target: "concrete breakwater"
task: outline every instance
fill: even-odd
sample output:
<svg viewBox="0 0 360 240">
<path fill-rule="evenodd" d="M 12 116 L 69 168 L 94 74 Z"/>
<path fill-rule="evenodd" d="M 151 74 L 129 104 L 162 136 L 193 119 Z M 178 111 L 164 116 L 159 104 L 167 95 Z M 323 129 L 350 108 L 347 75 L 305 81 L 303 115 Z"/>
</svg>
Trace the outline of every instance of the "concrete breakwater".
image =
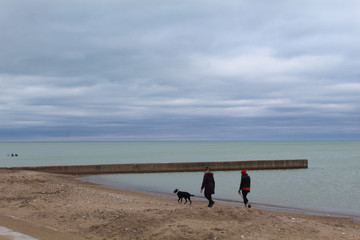
<svg viewBox="0 0 360 240">
<path fill-rule="evenodd" d="M 53 166 L 40 166 L 18 167 L 7 167 L 1 169 L 39 171 L 53 173 L 77 175 L 109 174 L 116 173 L 145 173 L 168 172 L 179 172 L 202 171 L 205 167 L 209 167 L 213 171 L 230 171 L 246 169 L 251 170 L 278 169 L 285 169 L 308 168 L 308 159 L 286 159 L 284 160 L 257 160 L 235 161 L 202 162 L 182 162 L 160 163 L 140 163 L 118 164 L 81 165 Z"/>
</svg>

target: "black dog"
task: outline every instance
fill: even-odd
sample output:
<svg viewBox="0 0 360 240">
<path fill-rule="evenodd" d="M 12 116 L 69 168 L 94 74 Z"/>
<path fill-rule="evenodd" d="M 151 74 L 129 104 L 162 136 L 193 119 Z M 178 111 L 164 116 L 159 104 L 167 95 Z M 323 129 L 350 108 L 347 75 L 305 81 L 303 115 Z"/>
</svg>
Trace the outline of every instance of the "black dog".
<svg viewBox="0 0 360 240">
<path fill-rule="evenodd" d="M 190 206 L 192 202 L 190 198 L 191 196 L 195 196 L 187 192 L 179 191 L 180 190 L 176 188 L 174 191 L 174 193 L 176 193 L 178 197 L 178 202 L 181 203 L 179 202 L 183 203 L 182 202 L 183 197 L 185 199 L 185 203 L 184 204 L 188 203 L 187 202 L 188 199 L 190 203 Z"/>
</svg>

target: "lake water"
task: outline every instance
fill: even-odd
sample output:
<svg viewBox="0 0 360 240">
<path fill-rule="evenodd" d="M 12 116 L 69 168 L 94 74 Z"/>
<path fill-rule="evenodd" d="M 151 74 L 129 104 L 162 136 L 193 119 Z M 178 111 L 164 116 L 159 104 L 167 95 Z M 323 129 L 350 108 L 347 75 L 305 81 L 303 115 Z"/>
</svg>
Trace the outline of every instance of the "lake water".
<svg viewBox="0 0 360 240">
<path fill-rule="evenodd" d="M 133 163 L 160 162 L 222 161 L 246 160 L 296 159 L 305 157 L 309 162 L 309 169 L 279 170 L 265 170 L 249 171 L 252 181 L 252 187 L 249 198 L 254 207 L 267 208 L 287 209 L 292 211 L 349 215 L 351 217 L 360 218 L 360 141 L 169 141 L 165 142 L 14 142 L 0 143 L 0 165 L 5 166 L 67 165 Z M 200 189 L 203 173 L 198 172 L 182 173 L 123 174 L 100 175 L 81 177 L 85 180 L 116 187 L 169 194 L 176 188 L 201 196 Z M 237 193 L 241 175 L 239 171 L 218 171 L 214 174 L 216 185 L 214 199 L 224 200 L 241 206 L 240 198 Z M 18 157 L 11 157 L 13 152 Z"/>
</svg>

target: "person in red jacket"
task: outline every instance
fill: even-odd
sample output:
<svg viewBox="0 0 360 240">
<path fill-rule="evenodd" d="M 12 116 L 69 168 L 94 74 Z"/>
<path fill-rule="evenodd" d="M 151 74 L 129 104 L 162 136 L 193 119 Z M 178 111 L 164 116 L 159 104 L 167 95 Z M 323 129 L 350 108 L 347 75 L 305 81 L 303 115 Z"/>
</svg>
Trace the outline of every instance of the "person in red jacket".
<svg viewBox="0 0 360 240">
<path fill-rule="evenodd" d="M 212 200 L 212 196 L 211 195 L 215 193 L 215 183 L 213 175 L 212 171 L 211 173 L 208 167 L 207 166 L 204 170 L 204 175 L 202 184 L 200 192 L 202 193 L 203 189 L 205 188 L 204 194 L 206 198 L 207 198 L 209 202 L 208 207 L 212 207 L 213 206 L 215 202 Z"/>
<path fill-rule="evenodd" d="M 238 192 L 239 195 L 242 195 L 242 199 L 243 197 L 245 207 L 247 207 L 251 208 L 251 206 L 248 202 L 247 196 L 250 191 L 250 186 L 251 180 L 249 175 L 248 175 L 246 170 L 242 170 L 241 172 L 242 176 L 241 177 L 241 181 L 240 186 Z"/>
</svg>

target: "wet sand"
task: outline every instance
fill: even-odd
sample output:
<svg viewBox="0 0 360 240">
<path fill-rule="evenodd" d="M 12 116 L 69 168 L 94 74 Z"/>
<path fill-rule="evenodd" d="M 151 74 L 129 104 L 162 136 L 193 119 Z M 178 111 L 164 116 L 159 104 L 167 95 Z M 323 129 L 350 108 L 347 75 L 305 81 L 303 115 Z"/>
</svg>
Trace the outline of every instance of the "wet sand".
<svg viewBox="0 0 360 240">
<path fill-rule="evenodd" d="M 166 197 L 112 188 L 81 181 L 72 176 L 26 171 L 16 171 L 0 170 L 0 186 L 1 190 L 0 205 L 0 226 L 22 233 L 37 239 L 47 239 L 51 240 L 64 239 L 97 239 L 101 240 L 122 239 L 287 239 L 360 239 L 360 220 L 309 215 L 257 209 L 247 209 L 241 206 L 235 206 L 216 203 L 212 208 L 208 208 L 206 202 L 194 199 L 192 205 L 186 204 L 178 204 L 176 196 Z M 14 239 L 12 236 L 0 235 L 0 240 Z"/>
</svg>

